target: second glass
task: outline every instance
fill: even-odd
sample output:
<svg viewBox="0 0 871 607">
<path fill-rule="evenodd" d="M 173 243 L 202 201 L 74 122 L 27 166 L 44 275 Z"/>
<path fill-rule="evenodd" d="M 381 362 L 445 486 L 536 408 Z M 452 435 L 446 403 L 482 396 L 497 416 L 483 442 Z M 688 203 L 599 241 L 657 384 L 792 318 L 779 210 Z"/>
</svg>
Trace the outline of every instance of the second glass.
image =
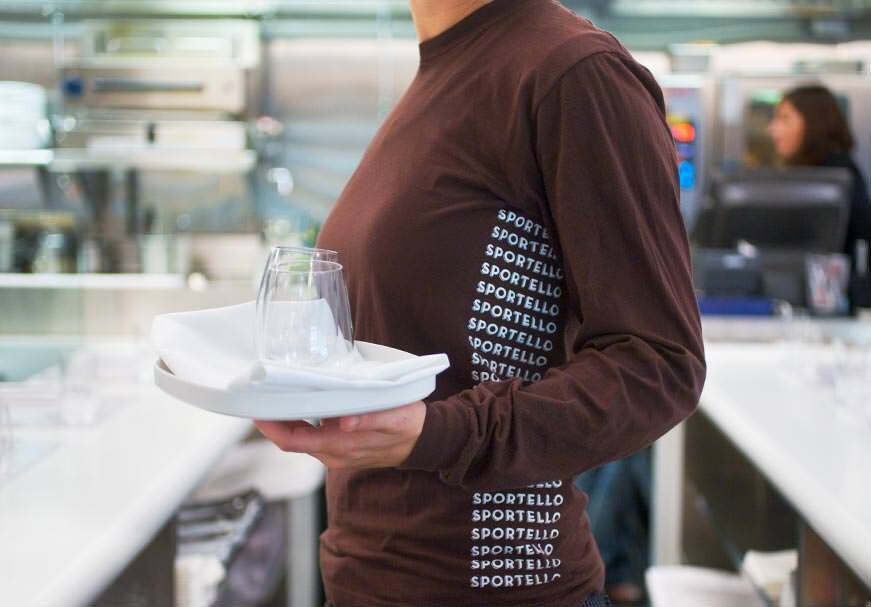
<svg viewBox="0 0 871 607">
<path fill-rule="evenodd" d="M 304 251 L 284 249 L 272 252 L 263 275 L 257 299 L 256 342 L 260 359 L 266 362 L 289 365 L 314 366 L 340 362 L 353 348 L 352 330 L 347 293 L 342 274 L 342 266 L 334 261 L 326 261 Z"/>
</svg>

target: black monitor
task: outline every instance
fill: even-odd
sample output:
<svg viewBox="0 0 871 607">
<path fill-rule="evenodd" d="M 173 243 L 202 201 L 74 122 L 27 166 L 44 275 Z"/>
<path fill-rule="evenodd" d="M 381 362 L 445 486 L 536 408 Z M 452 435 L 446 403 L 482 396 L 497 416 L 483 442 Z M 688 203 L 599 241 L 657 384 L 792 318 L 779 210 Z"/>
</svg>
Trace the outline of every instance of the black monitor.
<svg viewBox="0 0 871 607">
<path fill-rule="evenodd" d="M 717 175 L 713 177 L 708 208 L 693 233 L 700 246 L 733 250 L 741 240 L 764 250 L 769 249 L 814 252 L 841 252 L 844 245 L 853 183 L 851 174 L 846 168 L 807 168 L 767 169 L 748 171 L 733 175 Z"/>
</svg>

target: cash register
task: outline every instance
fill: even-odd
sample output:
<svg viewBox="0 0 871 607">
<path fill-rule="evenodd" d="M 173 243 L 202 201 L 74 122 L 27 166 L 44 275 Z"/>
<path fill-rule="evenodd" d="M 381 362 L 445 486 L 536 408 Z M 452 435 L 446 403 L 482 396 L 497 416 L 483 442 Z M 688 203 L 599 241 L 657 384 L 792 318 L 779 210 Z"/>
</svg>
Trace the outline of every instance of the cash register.
<svg viewBox="0 0 871 607">
<path fill-rule="evenodd" d="M 703 313 L 772 314 L 776 312 L 778 301 L 823 314 L 845 314 L 848 310 L 849 259 L 842 254 L 848 222 L 852 177 L 844 168 L 811 168 L 765 169 L 713 176 L 706 206 L 701 213 L 693 230 L 694 252 L 694 277 Z"/>
</svg>

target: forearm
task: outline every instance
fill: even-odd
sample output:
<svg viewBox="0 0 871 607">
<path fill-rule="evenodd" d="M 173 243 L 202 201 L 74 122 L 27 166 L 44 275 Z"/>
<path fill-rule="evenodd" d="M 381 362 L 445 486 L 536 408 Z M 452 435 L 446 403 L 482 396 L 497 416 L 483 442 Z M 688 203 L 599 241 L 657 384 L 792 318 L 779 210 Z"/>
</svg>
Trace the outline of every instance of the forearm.
<svg viewBox="0 0 871 607">
<path fill-rule="evenodd" d="M 429 404 L 423 432 L 411 454 L 401 467 L 436 471 L 445 482 L 473 489 L 496 490 L 514 488 L 546 480 L 568 478 L 605 462 L 622 457 L 651 443 L 695 409 L 705 372 L 702 356 L 674 343 L 649 341 L 633 335 L 608 335 L 594 340 L 567 364 L 550 370 L 541 381 L 523 386 L 519 381 L 483 384 L 442 401 Z"/>
</svg>

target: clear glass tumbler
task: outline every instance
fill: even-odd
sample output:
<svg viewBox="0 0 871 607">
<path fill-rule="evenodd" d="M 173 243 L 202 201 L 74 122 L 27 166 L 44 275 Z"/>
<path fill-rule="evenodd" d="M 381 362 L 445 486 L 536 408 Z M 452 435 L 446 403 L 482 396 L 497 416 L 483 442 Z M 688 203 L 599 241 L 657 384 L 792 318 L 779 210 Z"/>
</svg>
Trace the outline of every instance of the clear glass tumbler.
<svg viewBox="0 0 871 607">
<path fill-rule="evenodd" d="M 258 354 L 262 361 L 276 364 L 314 366 L 339 362 L 354 349 L 347 291 L 342 274 L 342 266 L 336 262 L 317 259 L 313 255 L 290 251 L 279 251 L 272 254 L 264 272 L 257 298 L 255 335 Z"/>
</svg>

